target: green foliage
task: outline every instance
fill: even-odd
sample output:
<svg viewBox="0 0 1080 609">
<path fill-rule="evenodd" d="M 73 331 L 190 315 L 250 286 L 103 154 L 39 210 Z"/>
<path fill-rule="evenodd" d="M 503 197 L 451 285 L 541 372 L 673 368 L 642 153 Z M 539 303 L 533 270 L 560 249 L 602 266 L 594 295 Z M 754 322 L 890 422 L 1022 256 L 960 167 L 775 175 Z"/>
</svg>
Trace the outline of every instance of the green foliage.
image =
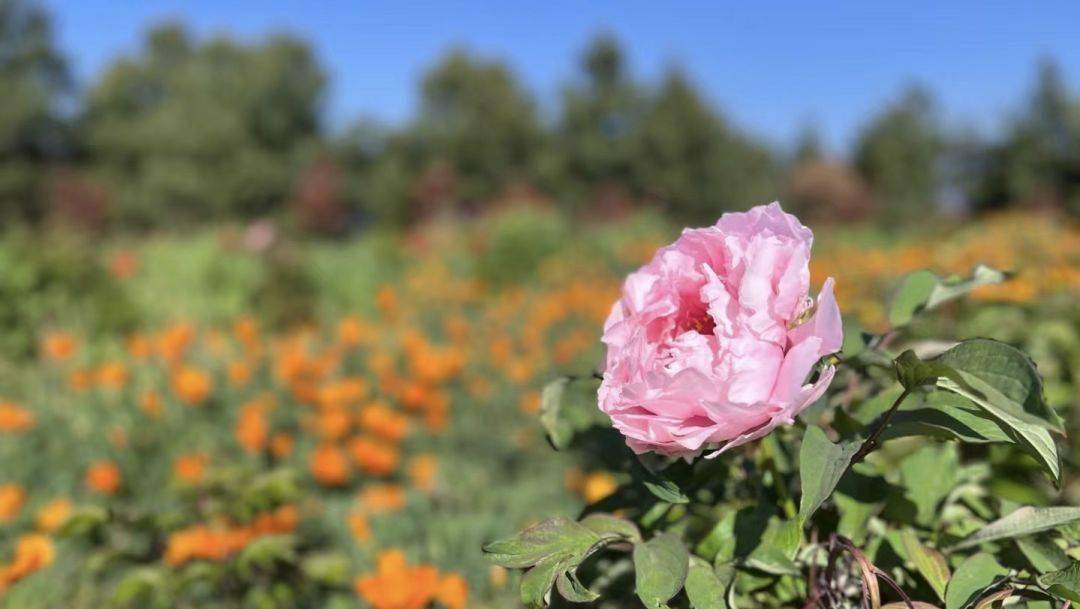
<svg viewBox="0 0 1080 609">
<path fill-rule="evenodd" d="M 893 299 L 889 313 L 889 321 L 892 326 L 899 327 L 906 325 L 922 310 L 930 310 L 948 301 L 959 297 L 980 286 L 1000 283 L 1007 278 L 1005 273 L 980 264 L 974 270 L 971 277 L 966 279 L 955 277 L 943 279 L 928 270 L 919 271 L 907 275 Z"/>
<path fill-rule="evenodd" d="M 909 280 L 897 306 L 905 312 L 888 342 L 870 335 L 863 349 L 844 360 L 838 378 L 848 378 L 847 388 L 835 388 L 811 418 L 819 424 L 779 429 L 746 450 L 690 463 L 647 456 L 629 456 L 623 463 L 632 478 L 596 507 L 621 513 L 644 533 L 647 542 L 633 541 L 632 567 L 617 557 L 626 547 L 616 543 L 605 550 L 610 557 L 577 571 L 583 589 L 599 595 L 599 606 L 618 607 L 631 582 L 617 575 L 633 567 L 635 593 L 646 607 L 771 607 L 809 604 L 823 606 L 986 608 L 1001 601 L 1028 607 L 1056 607 L 1076 594 L 1075 556 L 1080 552 L 1079 509 L 1057 504 L 1065 499 L 1045 482 L 1061 480 L 1061 461 L 1053 435 L 1063 432 L 1062 418 L 1045 400 L 1042 379 L 1028 355 L 1011 345 L 988 339 L 966 339 L 923 359 L 909 347 L 927 348 L 909 332 L 916 318 L 984 281 L 1003 280 L 996 272 L 981 270 L 972 281 L 944 280 L 923 274 Z M 587 453 L 597 447 L 584 440 L 597 432 L 570 418 L 580 408 L 561 404 L 570 380 L 560 379 L 545 393 L 544 422 L 560 449 Z M 1026 497 L 1037 505 L 1020 506 L 994 489 L 1026 484 Z"/>
<path fill-rule="evenodd" d="M 41 219 L 44 210 L 40 203 L 44 193 L 42 188 L 48 163 L 57 161 L 70 154 L 71 140 L 70 129 L 62 122 L 60 106 L 71 85 L 68 68 L 53 40 L 51 17 L 42 6 L 31 0 L 7 0 L 0 4 L 0 90 L 4 91 L 5 100 L 0 113 L 0 223 Z"/>
<path fill-rule="evenodd" d="M 94 151 L 93 165 L 115 195 L 118 218 L 128 224 L 146 226 L 170 222 L 266 214 L 281 204 L 292 186 L 298 147 L 317 135 L 324 77 L 306 44 L 288 37 L 274 37 L 255 45 L 242 45 L 225 38 L 195 42 L 181 25 L 165 25 L 148 32 L 140 54 L 116 61 L 88 94 L 85 119 L 87 144 Z"/>
<path fill-rule="evenodd" d="M 940 182 L 938 164 L 942 141 L 933 111 L 929 92 L 916 87 L 904 92 L 902 96 L 870 121 L 858 138 L 853 155 L 855 166 L 881 201 L 883 214 L 892 219 L 910 219 L 934 212 Z"/>
</svg>

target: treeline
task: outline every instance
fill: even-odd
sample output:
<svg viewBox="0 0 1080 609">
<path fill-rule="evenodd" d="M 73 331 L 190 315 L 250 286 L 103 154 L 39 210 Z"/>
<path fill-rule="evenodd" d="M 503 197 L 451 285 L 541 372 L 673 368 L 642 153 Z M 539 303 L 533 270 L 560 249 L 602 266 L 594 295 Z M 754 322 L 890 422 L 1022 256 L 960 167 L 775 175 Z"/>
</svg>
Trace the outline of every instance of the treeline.
<svg viewBox="0 0 1080 609">
<path fill-rule="evenodd" d="M 78 88 L 54 42 L 48 13 L 28 0 L 0 0 L 0 86 L 7 96 L 0 108 L 0 222 L 69 222 L 91 228 L 146 228 L 265 217 L 288 217 L 308 230 L 333 233 L 366 223 L 405 224 L 434 213 L 474 213 L 510 200 L 541 199 L 575 214 L 600 216 L 639 206 L 657 206 L 681 221 L 705 221 L 722 211 L 780 197 L 810 219 L 843 220 L 876 216 L 892 220 L 921 219 L 945 206 L 976 211 L 1019 205 L 1057 206 L 1080 212 L 1080 98 L 1070 92 L 1052 61 L 1042 64 L 1026 101 L 990 139 L 944 126 L 928 91 L 912 87 L 866 122 L 846 160 L 827 156 L 810 130 L 787 150 L 776 150 L 737 128 L 701 96 L 690 78 L 675 68 L 652 86 L 634 79 L 616 39 L 600 36 L 587 47 L 553 111 L 543 111 L 508 66 L 458 49 L 443 56 L 422 76 L 417 116 L 395 129 L 364 120 L 341 132 L 330 132 L 323 115 L 328 78 L 304 40 L 282 35 L 247 44 L 225 37 L 199 40 L 178 23 L 150 29 L 137 53 L 117 59 L 93 81 Z"/>
</svg>

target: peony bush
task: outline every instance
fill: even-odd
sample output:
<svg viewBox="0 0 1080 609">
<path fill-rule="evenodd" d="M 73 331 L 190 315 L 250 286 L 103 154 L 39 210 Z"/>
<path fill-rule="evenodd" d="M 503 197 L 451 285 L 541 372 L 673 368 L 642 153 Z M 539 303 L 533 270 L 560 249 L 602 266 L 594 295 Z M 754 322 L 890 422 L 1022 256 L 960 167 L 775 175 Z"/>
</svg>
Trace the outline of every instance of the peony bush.
<svg viewBox="0 0 1080 609">
<path fill-rule="evenodd" d="M 575 519 L 555 517 L 483 547 L 488 559 L 502 567 L 525 570 L 520 582 L 521 601 L 532 608 L 586 602 L 598 607 L 697 608 L 851 607 L 984 608 L 995 606 L 1061 608 L 1080 601 L 1080 510 L 1059 493 L 1064 470 L 1058 449 L 1065 427 L 1061 416 L 1045 400 L 1040 373 L 1027 355 L 1006 343 L 975 337 L 956 343 L 938 340 L 911 329 L 972 289 L 1008 281 L 1005 273 L 981 265 L 968 277 L 940 277 L 925 270 L 908 275 L 887 308 L 890 327 L 872 334 L 842 320 L 830 277 L 814 298 L 810 293 L 811 231 L 775 203 L 723 216 L 711 227 L 687 230 L 626 279 L 602 331 L 606 355 L 597 374 L 556 379 L 542 393 L 540 418 L 554 447 L 622 472 L 619 486 Z"/>
</svg>

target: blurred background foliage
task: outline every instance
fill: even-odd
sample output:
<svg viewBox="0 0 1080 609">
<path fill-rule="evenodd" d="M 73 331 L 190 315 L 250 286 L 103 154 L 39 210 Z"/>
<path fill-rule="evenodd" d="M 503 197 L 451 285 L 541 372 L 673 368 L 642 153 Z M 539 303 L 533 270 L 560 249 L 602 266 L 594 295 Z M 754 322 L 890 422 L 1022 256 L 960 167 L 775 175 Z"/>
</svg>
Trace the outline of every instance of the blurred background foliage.
<svg viewBox="0 0 1080 609">
<path fill-rule="evenodd" d="M 338 235 L 370 225 L 404 226 L 440 212 L 474 213 L 528 196 L 582 217 L 599 217 L 635 207 L 659 208 L 680 222 L 704 222 L 753 202 L 781 197 L 802 216 L 837 221 L 879 218 L 887 222 L 923 220 L 939 212 L 974 213 L 1016 206 L 1080 210 L 1080 102 L 1051 57 L 1033 68 L 1033 85 L 1025 100 L 984 137 L 944 122 L 931 91 L 914 83 L 865 121 L 848 155 L 824 155 L 811 126 L 796 143 L 765 142 L 743 131 L 700 94 L 693 79 L 674 64 L 655 85 L 637 79 L 617 39 L 600 34 L 582 52 L 553 108 L 542 108 L 509 65 L 459 47 L 436 59 L 417 82 L 420 102 L 413 118 L 393 127 L 364 118 L 343 129 L 329 130 L 323 113 L 330 79 L 305 41 L 285 34 L 247 42 L 225 36 L 196 37 L 179 21 L 151 27 L 137 49 L 116 59 L 91 82 L 75 84 L 53 38 L 50 14 L 30 0 L 6 0 L 0 7 L 0 79 L 8 96 L 0 117 L 0 214 L 7 223 L 67 222 L 96 230 L 137 230 L 271 217 L 311 233 Z"/>
</svg>

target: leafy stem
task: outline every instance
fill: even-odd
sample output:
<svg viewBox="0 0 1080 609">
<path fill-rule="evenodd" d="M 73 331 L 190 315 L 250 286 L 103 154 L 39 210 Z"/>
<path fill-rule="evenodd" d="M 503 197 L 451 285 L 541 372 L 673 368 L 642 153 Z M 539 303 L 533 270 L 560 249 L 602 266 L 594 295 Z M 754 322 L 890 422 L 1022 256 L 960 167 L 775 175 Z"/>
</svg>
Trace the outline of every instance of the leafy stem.
<svg viewBox="0 0 1080 609">
<path fill-rule="evenodd" d="M 882 416 L 879 423 L 870 435 L 861 445 L 850 461 L 852 465 L 859 462 L 877 447 L 880 437 L 888 426 L 896 412 L 902 403 L 912 392 L 914 387 L 905 388 Z"/>
</svg>

